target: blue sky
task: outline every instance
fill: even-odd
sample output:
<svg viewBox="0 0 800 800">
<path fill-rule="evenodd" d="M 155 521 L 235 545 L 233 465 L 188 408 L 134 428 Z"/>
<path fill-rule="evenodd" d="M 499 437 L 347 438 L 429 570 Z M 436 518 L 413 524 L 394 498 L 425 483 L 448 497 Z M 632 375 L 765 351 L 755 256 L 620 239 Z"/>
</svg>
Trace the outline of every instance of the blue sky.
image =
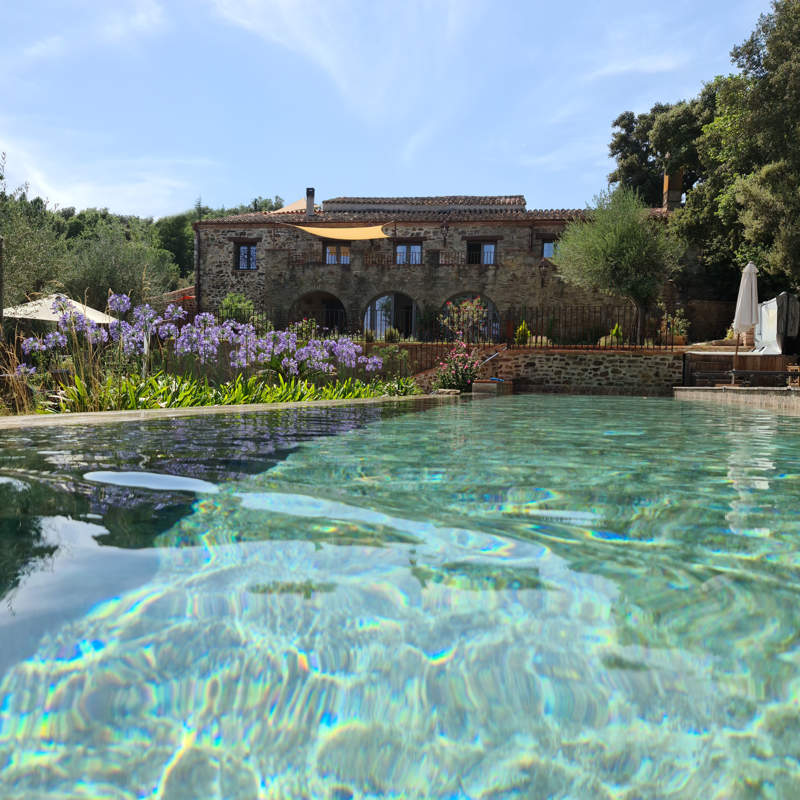
<svg viewBox="0 0 800 800">
<path fill-rule="evenodd" d="M 190 209 L 199 195 L 210 207 L 231 206 L 258 196 L 281 195 L 287 203 L 305 196 L 305 186 L 315 186 L 318 200 L 341 195 L 525 194 L 529 208 L 581 208 L 606 186 L 611 121 L 624 110 L 645 111 L 655 102 L 692 98 L 712 76 L 732 71 L 728 51 L 751 33 L 760 14 L 769 11 L 769 0 L 677 0 L 668 3 L 513 0 L 176 0 L 5 0 L 0 33 L 0 147 L 7 155 L 7 183 L 13 187 L 27 181 L 31 190 L 59 206 L 97 207 L 155 217 Z"/>
</svg>

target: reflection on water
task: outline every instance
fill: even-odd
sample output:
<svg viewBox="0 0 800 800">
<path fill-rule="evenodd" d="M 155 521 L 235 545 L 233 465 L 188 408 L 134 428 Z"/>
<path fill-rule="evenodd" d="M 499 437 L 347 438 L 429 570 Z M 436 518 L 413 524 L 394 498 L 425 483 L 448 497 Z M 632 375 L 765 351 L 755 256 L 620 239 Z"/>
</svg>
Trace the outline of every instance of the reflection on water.
<svg viewBox="0 0 800 800">
<path fill-rule="evenodd" d="M 525 396 L 433 408 L 425 413 L 379 412 L 204 421 L 200 430 L 138 425 L 127 441 L 87 437 L 10 441 L 0 461 L 0 490 L 15 502 L 24 540 L 4 592 L 27 615 L 38 592 L 68 593 L 94 563 L 109 580 L 80 588 L 78 602 L 30 635 L 0 682 L 0 797 L 432 797 L 727 798 L 800 796 L 800 419 L 654 400 Z M 123 472 L 166 473 L 214 485 L 213 494 L 190 482 L 155 491 L 148 476 L 132 479 Z M 72 577 L 57 564 L 72 552 Z M 41 494 L 40 516 L 24 497 Z M 101 484 L 83 476 L 108 471 Z M 10 513 L 2 541 L 12 542 Z"/>
</svg>

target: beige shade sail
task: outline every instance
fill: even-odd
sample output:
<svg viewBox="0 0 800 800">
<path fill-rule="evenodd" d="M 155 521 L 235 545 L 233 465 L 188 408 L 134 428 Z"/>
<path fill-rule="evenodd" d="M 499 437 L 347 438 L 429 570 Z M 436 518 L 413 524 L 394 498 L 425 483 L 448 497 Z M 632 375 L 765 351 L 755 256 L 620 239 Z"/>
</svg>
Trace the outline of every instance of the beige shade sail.
<svg viewBox="0 0 800 800">
<path fill-rule="evenodd" d="M 54 294 L 24 304 L 4 309 L 2 315 L 6 318 L 28 319 L 55 322 L 60 318 L 61 314 L 53 310 L 52 306 L 58 296 Z M 91 321 L 101 324 L 109 324 L 116 319 L 102 312 L 70 299 L 65 299 L 65 304 L 73 311 L 82 315 Z"/>
<path fill-rule="evenodd" d="M 383 227 L 390 223 L 383 223 L 385 224 L 366 227 L 352 227 L 348 228 L 336 227 L 303 226 L 297 225 L 292 226 L 320 238 L 326 239 L 352 241 L 390 238 L 382 231 Z"/>
</svg>

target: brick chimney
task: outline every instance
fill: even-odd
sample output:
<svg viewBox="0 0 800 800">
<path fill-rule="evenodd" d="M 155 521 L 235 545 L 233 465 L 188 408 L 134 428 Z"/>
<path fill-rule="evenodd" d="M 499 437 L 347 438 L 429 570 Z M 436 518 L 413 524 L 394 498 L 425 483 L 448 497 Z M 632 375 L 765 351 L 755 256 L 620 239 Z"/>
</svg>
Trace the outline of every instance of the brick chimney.
<svg viewBox="0 0 800 800">
<path fill-rule="evenodd" d="M 315 213 L 314 201 L 315 195 L 315 191 L 314 187 L 308 187 L 306 190 L 306 217 L 309 218 L 313 217 Z"/>
<path fill-rule="evenodd" d="M 683 193 L 682 181 L 683 179 L 683 169 L 679 169 L 669 174 L 665 173 L 664 178 L 662 207 L 666 210 L 674 210 L 680 207 Z"/>
</svg>

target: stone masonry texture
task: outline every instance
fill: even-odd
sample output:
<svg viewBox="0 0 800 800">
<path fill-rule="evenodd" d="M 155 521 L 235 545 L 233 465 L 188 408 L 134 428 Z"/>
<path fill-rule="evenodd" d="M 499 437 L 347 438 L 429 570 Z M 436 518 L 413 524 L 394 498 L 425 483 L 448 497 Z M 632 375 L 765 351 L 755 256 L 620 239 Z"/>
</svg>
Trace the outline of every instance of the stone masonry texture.
<svg viewBox="0 0 800 800">
<path fill-rule="evenodd" d="M 682 384 L 683 354 L 674 352 L 652 353 L 617 351 L 566 351 L 517 348 L 501 353 L 483 366 L 479 378 L 497 378 L 514 381 L 514 392 L 525 392 L 604 395 L 671 396 L 674 388 Z M 415 376 L 418 384 L 426 391 L 431 389 L 436 369 L 433 368 Z M 495 353 L 497 348 L 481 348 L 475 352 L 483 359 Z"/>
<path fill-rule="evenodd" d="M 484 366 L 481 377 L 495 377 L 515 381 L 518 389 L 538 392 L 557 393 L 632 395 L 671 395 L 674 387 L 682 383 L 683 357 L 681 353 L 656 353 L 617 351 L 572 351 L 516 349 L 502 353 Z"/>
<path fill-rule="evenodd" d="M 588 305 L 620 306 L 626 301 L 597 292 L 584 290 L 563 282 L 553 264 L 542 256 L 544 242 L 554 240 L 567 222 L 544 220 L 493 220 L 444 225 L 432 222 L 407 223 L 385 226 L 390 239 L 352 242 L 350 264 L 324 264 L 323 240 L 286 224 L 270 223 L 264 214 L 264 222 L 203 222 L 196 225 L 198 250 L 196 262 L 198 303 L 201 310 L 215 310 L 230 291 L 247 295 L 258 309 L 275 315 L 274 323 L 281 324 L 298 317 L 302 299 L 314 292 L 325 292 L 339 299 L 345 309 L 347 328 L 361 327 L 367 306 L 377 298 L 390 293 L 401 293 L 413 299 L 420 310 L 438 312 L 446 301 L 462 294 L 474 294 L 493 302 L 501 314 L 513 308 Z M 464 264 L 467 242 L 472 239 L 496 240 L 496 264 Z M 422 243 L 421 264 L 394 264 L 394 243 L 405 240 Z M 235 269 L 236 245 L 242 242 L 255 242 L 257 270 Z M 439 263 L 439 251 L 454 255 L 452 264 Z"/>
</svg>

